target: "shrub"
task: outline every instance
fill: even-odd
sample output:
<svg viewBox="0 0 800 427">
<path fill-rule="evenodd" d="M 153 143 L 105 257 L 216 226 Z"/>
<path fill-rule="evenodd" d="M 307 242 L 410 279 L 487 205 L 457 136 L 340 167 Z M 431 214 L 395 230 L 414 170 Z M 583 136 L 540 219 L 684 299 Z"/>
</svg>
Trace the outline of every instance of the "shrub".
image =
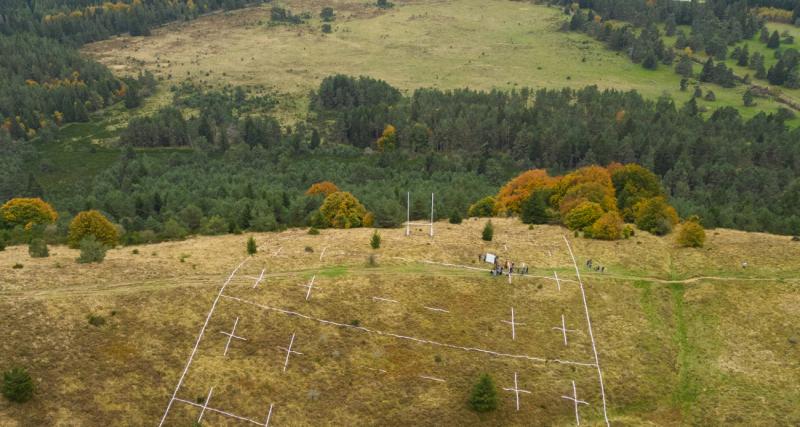
<svg viewBox="0 0 800 427">
<path fill-rule="evenodd" d="M 581 230 L 591 225 L 601 217 L 604 213 L 603 208 L 597 203 L 588 201 L 584 201 L 568 212 L 564 219 L 564 223 L 570 230 Z"/>
<path fill-rule="evenodd" d="M 649 232 L 656 235 L 664 235 L 669 233 L 678 221 L 678 216 L 674 208 L 669 205 L 663 197 L 653 197 L 655 198 L 646 199 L 636 204 L 634 208 L 635 222 L 638 228 Z"/>
<path fill-rule="evenodd" d="M 372 249 L 379 249 L 381 245 L 381 238 L 380 234 L 375 230 L 371 238 L 370 245 Z"/>
<path fill-rule="evenodd" d="M 449 223 L 452 224 L 461 224 L 462 222 L 462 218 L 458 210 L 459 209 L 454 209 L 451 213 L 451 214 L 449 218 Z"/>
<path fill-rule="evenodd" d="M 489 217 L 493 216 L 494 212 L 495 200 L 493 196 L 488 196 L 479 200 L 469 207 L 468 212 L 468 217 Z"/>
<path fill-rule="evenodd" d="M 163 230 L 161 234 L 163 238 L 168 239 L 183 239 L 189 232 L 177 221 L 173 218 L 169 218 L 164 225 Z"/>
<path fill-rule="evenodd" d="M 476 412 L 483 413 L 495 410 L 497 407 L 497 395 L 494 383 L 491 377 L 487 374 L 483 374 L 473 388 L 468 401 L 469 407 Z"/>
<path fill-rule="evenodd" d="M 201 233 L 209 235 L 215 235 L 224 234 L 228 232 L 228 225 L 224 218 L 218 215 L 214 215 L 207 220 L 205 224 L 201 229 Z"/>
<path fill-rule="evenodd" d="M 19 263 L 15 263 L 12 267 L 14 269 L 22 269 L 23 267 L 23 265 Z"/>
<path fill-rule="evenodd" d="M 30 230 L 34 225 L 54 223 L 58 217 L 56 211 L 46 202 L 39 198 L 14 198 L 5 203 L 0 209 L 0 213 L 4 221 L 12 225 L 22 225 L 26 230 Z"/>
<path fill-rule="evenodd" d="M 25 369 L 16 367 L 4 372 L 3 377 L 2 394 L 9 400 L 13 402 L 22 403 L 31 399 L 34 391 L 34 387 L 32 379 L 28 372 Z"/>
<path fill-rule="evenodd" d="M 327 226 L 338 228 L 353 228 L 363 226 L 364 218 L 367 213 L 364 207 L 355 196 L 348 192 L 336 192 L 327 196 L 319 210 Z"/>
<path fill-rule="evenodd" d="M 326 34 L 328 34 L 332 32 L 332 29 L 330 24 L 328 23 L 324 23 L 321 27 L 321 31 Z"/>
<path fill-rule="evenodd" d="M 69 246 L 76 249 L 86 237 L 92 236 L 98 241 L 110 247 L 115 246 L 118 242 L 118 232 L 116 227 L 103 214 L 96 210 L 91 210 L 78 213 L 69 225 L 68 240 Z"/>
<path fill-rule="evenodd" d="M 611 211 L 604 214 L 596 221 L 591 226 L 589 231 L 592 238 L 604 240 L 617 240 L 621 238 L 623 234 L 623 221 L 619 214 L 615 211 Z"/>
<path fill-rule="evenodd" d="M 76 262 L 81 263 L 101 263 L 104 259 L 106 254 L 107 248 L 104 244 L 96 239 L 94 235 L 89 235 L 82 240 L 79 245 L 80 251 L 80 255 Z"/>
<path fill-rule="evenodd" d="M 683 223 L 680 228 L 676 239 L 678 244 L 683 247 L 693 247 L 697 248 L 703 246 L 705 241 L 706 236 L 705 231 L 701 224 L 696 219 L 690 219 Z"/>
<path fill-rule="evenodd" d="M 253 255 L 257 253 L 257 245 L 255 240 L 251 235 L 247 241 L 247 246 L 246 244 L 248 256 L 249 255 Z"/>
<path fill-rule="evenodd" d="M 37 238 L 30 241 L 28 250 L 29 254 L 32 258 L 43 258 L 49 256 L 49 251 L 46 243 L 43 239 Z"/>
<path fill-rule="evenodd" d="M 106 321 L 104 317 L 99 315 L 89 314 L 87 317 L 88 323 L 93 326 L 98 327 L 105 325 Z"/>
<path fill-rule="evenodd" d="M 493 237 L 493 225 L 490 219 L 485 225 L 482 232 L 482 240 L 487 241 L 492 241 Z"/>
<path fill-rule="evenodd" d="M 313 253 L 314 251 L 312 247 L 308 246 L 307 245 L 304 249 L 305 252 L 309 253 Z"/>
<path fill-rule="evenodd" d="M 4 238 L 1 234 L 0 237 L 0 251 L 4 251 L 6 247 L 6 243 Z"/>
<path fill-rule="evenodd" d="M 311 235 L 319 235 L 320 233 L 318 229 L 314 227 L 310 227 L 308 231 L 308 234 Z"/>
</svg>

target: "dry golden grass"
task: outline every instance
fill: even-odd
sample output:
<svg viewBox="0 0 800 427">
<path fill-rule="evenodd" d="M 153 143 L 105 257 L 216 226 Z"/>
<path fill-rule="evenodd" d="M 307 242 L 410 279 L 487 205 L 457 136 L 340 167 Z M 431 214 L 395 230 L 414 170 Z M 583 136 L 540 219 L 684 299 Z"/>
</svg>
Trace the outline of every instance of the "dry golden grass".
<svg viewBox="0 0 800 427">
<path fill-rule="evenodd" d="M 316 237 L 301 230 L 256 234 L 260 253 L 249 259 L 231 281 L 212 318 L 178 397 L 193 401 L 215 386 L 211 406 L 262 421 L 270 404 L 275 402 L 274 425 L 573 425 L 573 408 L 560 398 L 575 379 L 580 395 L 592 405 L 581 408 L 582 420 L 591 425 L 603 423 L 595 368 L 560 364 L 554 359 L 591 363 L 593 357 L 574 269 L 559 227 L 539 226 L 532 230 L 512 219 L 495 219 L 495 241 L 488 243 L 479 240 L 484 220 L 468 220 L 460 225 L 438 223 L 433 241 L 420 229 L 407 239 L 401 230 L 382 230 L 383 244 L 376 252 L 368 247 L 372 230 L 324 230 Z M 800 245 L 784 237 L 724 230 L 710 231 L 706 249 L 678 249 L 670 239 L 643 234 L 619 243 L 570 238 L 584 279 L 612 418 L 615 425 L 770 425 L 800 422 L 797 359 L 800 349 L 788 340 L 799 335 L 800 301 L 797 278 Z M 38 390 L 33 401 L 19 406 L 0 399 L 0 425 L 153 425 L 160 419 L 220 285 L 245 255 L 246 235 L 230 235 L 159 244 L 111 250 L 103 265 L 75 264 L 76 251 L 54 246 L 51 258 L 30 260 L 25 247 L 12 247 L 0 253 L 0 321 L 6 332 L 0 346 L 0 370 L 19 364 L 32 371 Z M 500 408 L 481 418 L 465 408 L 468 390 L 480 372 L 490 372 L 500 388 L 512 385 L 514 371 L 520 374 L 520 386 L 533 392 L 522 396 L 521 412 L 514 411 L 513 394 L 500 390 Z M 480 271 L 425 263 L 430 260 L 480 268 L 477 254 L 488 250 L 532 266 L 530 278 L 515 277 L 513 284 Z M 381 335 L 374 331 L 417 337 L 441 343 L 544 358 L 548 362 L 502 357 Z M 178 402 L 170 412 L 168 425 L 191 425 L 200 409 Z M 281 372 L 285 355 L 276 347 L 284 346 L 296 332 L 295 349 L 305 354 L 292 356 L 286 373 Z M 233 341 L 227 357 L 221 356 L 227 338 L 218 331 L 229 330 L 238 316 L 237 333 L 248 341 Z M 565 348 L 556 327 L 563 313 L 574 332 Z M 362 326 L 370 331 L 285 314 L 265 307 L 296 311 L 315 318 Z M 513 305 L 520 323 L 515 342 L 505 322 Z M 212 425 L 242 425 L 208 412 L 203 421 Z M 605 274 L 590 272 L 582 265 L 588 257 L 608 268 Z M 310 301 L 305 301 L 305 284 L 313 274 L 317 276 Z M 96 328 L 86 321 L 89 314 L 104 316 L 106 324 Z M 555 270 L 565 280 L 559 293 L 551 278 Z M 254 290 L 251 284 L 264 268 L 267 280 Z M 370 253 L 377 253 L 378 267 L 369 267 L 366 261 Z M 447 308 L 449 313 L 430 312 L 425 306 Z M 372 300 L 373 296 L 398 300 L 397 304 Z M 443 383 L 422 379 L 420 374 L 447 380 Z M 744 271 L 739 264 L 745 258 L 750 266 Z"/>
</svg>

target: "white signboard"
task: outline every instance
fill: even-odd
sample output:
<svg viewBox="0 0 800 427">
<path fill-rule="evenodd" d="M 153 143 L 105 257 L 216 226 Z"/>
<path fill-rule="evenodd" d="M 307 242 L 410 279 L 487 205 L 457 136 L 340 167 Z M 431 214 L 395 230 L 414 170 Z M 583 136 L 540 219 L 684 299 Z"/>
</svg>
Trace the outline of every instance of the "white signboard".
<svg viewBox="0 0 800 427">
<path fill-rule="evenodd" d="M 485 257 L 485 260 L 487 263 L 494 264 L 496 259 L 496 255 L 487 253 Z"/>
</svg>

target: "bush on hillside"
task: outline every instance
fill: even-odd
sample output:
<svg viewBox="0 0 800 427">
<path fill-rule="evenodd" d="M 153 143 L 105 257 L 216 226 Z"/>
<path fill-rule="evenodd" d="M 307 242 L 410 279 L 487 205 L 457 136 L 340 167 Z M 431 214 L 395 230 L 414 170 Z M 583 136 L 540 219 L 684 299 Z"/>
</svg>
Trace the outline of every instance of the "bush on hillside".
<svg viewBox="0 0 800 427">
<path fill-rule="evenodd" d="M 253 255 L 257 253 L 257 245 L 255 240 L 251 235 L 247 241 L 247 246 L 246 244 L 248 256 L 249 255 Z"/>
<path fill-rule="evenodd" d="M 469 407 L 474 411 L 481 413 L 489 412 L 495 410 L 497 407 L 497 395 L 496 388 L 492 379 L 488 374 L 483 374 L 473 387 L 468 400 Z"/>
<path fill-rule="evenodd" d="M 688 219 L 681 226 L 676 237 L 676 240 L 679 245 L 683 247 L 691 247 L 698 248 L 703 246 L 706 238 L 705 230 L 697 219 Z"/>
<path fill-rule="evenodd" d="M 103 214 L 96 210 L 91 210 L 78 213 L 69 225 L 68 240 L 69 246 L 76 249 L 84 239 L 89 236 L 93 236 L 98 241 L 110 247 L 115 246 L 118 242 L 118 229 Z"/>
<path fill-rule="evenodd" d="M 673 227 L 678 221 L 678 215 L 674 208 L 669 205 L 664 197 L 655 197 L 643 200 L 636 204 L 634 208 L 635 222 L 638 228 L 649 232 L 656 235 L 665 235 L 672 231 Z"/>
<path fill-rule="evenodd" d="M 37 238 L 30 241 L 28 250 L 29 254 L 32 258 L 44 258 L 49 256 L 49 252 L 48 247 L 44 239 Z"/>
<path fill-rule="evenodd" d="M 105 259 L 107 248 L 102 242 L 97 240 L 94 235 L 88 235 L 79 243 L 80 255 L 76 262 L 84 264 L 87 263 L 101 263 Z"/>
<path fill-rule="evenodd" d="M 468 217 L 492 217 L 494 214 L 495 199 L 491 196 L 487 196 L 479 200 L 469 207 L 468 212 Z"/>
<path fill-rule="evenodd" d="M 494 229 L 491 220 L 489 220 L 485 225 L 482 232 L 482 240 L 487 241 L 492 241 L 493 237 L 493 233 Z"/>
<path fill-rule="evenodd" d="M 26 402 L 32 398 L 34 390 L 34 385 L 30 374 L 24 369 L 15 367 L 3 373 L 2 393 L 9 401 L 20 403 Z"/>
<path fill-rule="evenodd" d="M 604 214 L 589 227 L 588 233 L 591 238 L 603 240 L 617 240 L 623 237 L 623 231 L 624 223 L 620 215 L 615 210 Z"/>
</svg>

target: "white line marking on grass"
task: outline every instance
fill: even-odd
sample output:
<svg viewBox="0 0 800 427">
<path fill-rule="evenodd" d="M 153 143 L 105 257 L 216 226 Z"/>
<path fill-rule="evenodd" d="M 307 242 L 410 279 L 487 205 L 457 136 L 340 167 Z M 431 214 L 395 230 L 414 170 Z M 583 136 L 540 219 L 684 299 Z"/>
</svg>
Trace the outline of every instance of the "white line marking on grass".
<svg viewBox="0 0 800 427">
<path fill-rule="evenodd" d="M 445 309 L 432 307 L 426 306 L 424 306 L 424 308 L 432 311 L 442 312 L 449 313 L 449 311 Z"/>
<path fill-rule="evenodd" d="M 307 292 L 305 298 L 306 301 L 308 301 L 310 297 L 311 292 L 314 285 L 315 278 L 316 276 L 314 275 L 308 285 L 299 285 L 299 286 L 307 288 Z"/>
<path fill-rule="evenodd" d="M 292 349 L 293 343 L 295 339 L 295 333 L 293 333 L 290 343 L 288 347 L 289 348 L 279 347 L 278 348 L 286 351 L 286 356 L 284 365 L 283 370 L 283 372 L 286 372 L 288 365 L 290 356 L 292 353 L 300 355 L 304 354 L 293 350 Z"/>
<path fill-rule="evenodd" d="M 559 279 L 556 271 L 554 271 L 554 278 L 556 282 L 558 291 L 561 291 L 560 281 Z"/>
<path fill-rule="evenodd" d="M 586 296 L 583 283 L 580 274 L 571 246 L 566 236 L 561 236 L 563 237 L 569 251 L 576 273 L 580 287 L 588 328 L 590 338 L 594 355 L 595 365 L 597 369 L 600 386 L 603 408 L 604 418 L 607 426 L 610 426 L 610 422 L 608 418 L 606 398 L 605 395 L 603 378 L 593 333 Z"/>
<path fill-rule="evenodd" d="M 202 420 L 203 416 L 205 412 L 208 407 L 208 404 L 211 398 L 213 391 L 214 387 L 211 387 L 208 395 L 204 402 L 202 409 L 197 420 L 198 425 Z"/>
<path fill-rule="evenodd" d="M 560 327 L 553 327 L 552 329 L 561 331 L 563 335 L 564 345 L 566 346 L 568 345 L 566 332 L 576 332 L 575 330 L 567 329 L 565 325 L 565 317 L 562 313 L 561 318 L 562 322 L 562 326 Z"/>
<path fill-rule="evenodd" d="M 433 377 L 420 375 L 419 377 L 425 379 L 440 382 L 447 382 L 443 379 Z"/>
<path fill-rule="evenodd" d="M 240 337 L 235 335 L 235 330 L 238 323 L 239 317 L 237 317 L 235 321 L 231 332 L 230 333 L 222 331 L 220 331 L 221 334 L 229 336 L 228 337 L 228 338 L 223 355 L 226 356 L 232 339 L 235 338 L 241 340 L 246 341 L 246 338 Z"/>
<path fill-rule="evenodd" d="M 567 365 L 594 367 L 594 363 L 577 362 L 573 361 L 557 359 L 550 359 L 525 355 L 504 353 L 495 351 L 472 347 L 468 347 L 445 343 L 387 332 L 323 319 L 293 311 L 264 305 L 236 297 L 227 295 L 223 295 L 223 297 L 266 310 L 274 311 L 280 313 L 291 316 L 295 316 L 320 323 L 349 329 L 358 330 L 363 332 L 421 343 L 453 349 L 486 354 L 498 357 L 521 359 L 545 363 L 555 363 Z"/>
<path fill-rule="evenodd" d="M 229 417 L 243 421 L 245 421 L 261 426 L 265 425 L 260 422 L 241 416 L 228 412 L 218 409 L 198 404 L 194 402 L 187 400 L 179 398 L 173 399 L 178 402 L 184 403 L 192 406 L 201 408 L 205 407 L 207 411 L 217 413 Z"/>
<path fill-rule="evenodd" d="M 324 255 L 327 248 L 328 247 L 324 247 L 320 255 L 320 256 L 319 260 L 322 261 Z"/>
<path fill-rule="evenodd" d="M 511 324 L 512 334 L 512 340 L 515 340 L 515 325 L 524 325 L 524 323 L 521 323 L 515 322 L 514 310 L 512 306 L 511 309 L 511 321 L 503 320 L 502 321 L 502 322 Z"/>
<path fill-rule="evenodd" d="M 160 422 L 158 426 L 163 426 L 166 418 L 174 400 L 182 384 L 192 362 L 193 358 L 197 351 L 200 342 L 203 336 L 212 315 L 223 292 L 233 277 L 240 268 L 247 260 L 249 258 L 245 258 L 231 273 L 220 289 L 215 299 L 212 304 L 211 308 L 199 333 L 196 342 L 174 391 Z"/>
<path fill-rule="evenodd" d="M 375 301 L 379 301 L 395 303 L 399 303 L 398 301 L 390 299 L 373 296 L 372 299 Z"/>
<path fill-rule="evenodd" d="M 272 256 L 275 257 L 282 251 L 282 246 L 280 247 L 274 252 Z"/>
<path fill-rule="evenodd" d="M 257 278 L 253 286 L 253 289 L 255 289 L 263 280 L 265 272 L 265 269 L 262 269 L 260 276 Z"/>
<path fill-rule="evenodd" d="M 264 427 L 269 427 L 269 425 L 271 417 L 273 410 L 274 403 L 271 403 L 269 409 L 269 411 L 267 415 L 266 420 L 264 424 Z"/>
<path fill-rule="evenodd" d="M 583 401 L 578 399 L 577 396 L 576 388 L 574 380 L 572 382 L 573 393 L 573 397 L 561 395 L 563 396 L 560 396 L 564 399 L 572 401 L 574 403 L 574 407 L 576 419 L 576 424 L 580 427 L 580 419 L 578 407 L 580 403 L 581 404 L 588 405 L 588 402 Z"/>
<path fill-rule="evenodd" d="M 514 375 L 514 387 L 512 388 L 503 388 L 503 390 L 507 391 L 511 391 L 515 393 L 516 401 L 516 410 L 519 411 L 520 409 L 519 393 L 526 393 L 531 394 L 531 392 L 527 390 L 519 389 L 518 385 L 517 376 L 517 372 L 515 372 Z"/>
</svg>

